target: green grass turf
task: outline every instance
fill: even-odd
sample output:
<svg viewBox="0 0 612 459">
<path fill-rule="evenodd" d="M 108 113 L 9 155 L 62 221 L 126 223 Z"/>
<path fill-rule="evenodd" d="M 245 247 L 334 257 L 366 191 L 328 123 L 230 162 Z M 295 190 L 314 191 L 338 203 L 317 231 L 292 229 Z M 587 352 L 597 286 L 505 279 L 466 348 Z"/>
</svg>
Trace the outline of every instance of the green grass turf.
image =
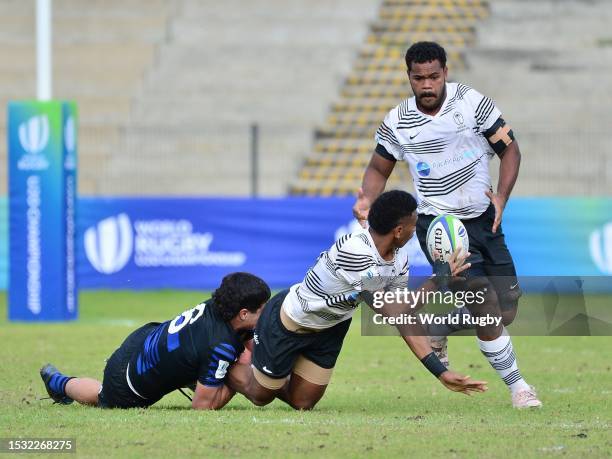
<svg viewBox="0 0 612 459">
<path fill-rule="evenodd" d="M 6 320 L 5 296 L 0 296 L 0 437 L 75 437 L 79 456 L 176 457 L 190 455 L 197 457 L 323 457 L 532 457 L 609 457 L 612 446 L 612 339 L 608 337 L 515 337 L 514 343 L 521 369 L 529 382 L 537 387 L 545 408 L 534 411 L 512 410 L 508 391 L 480 353 L 473 337 L 456 337 L 449 340 L 452 367 L 489 381 L 489 392 L 471 397 L 449 392 L 422 368 L 398 337 L 361 337 L 358 314 L 348 335 L 328 392 L 313 412 L 295 412 L 278 401 L 264 408 L 253 407 L 239 395 L 224 409 L 215 413 L 190 411 L 188 401 L 179 393 L 171 394 L 149 410 L 102 410 L 74 405 L 61 407 L 39 399 L 47 394 L 37 372 L 41 365 L 50 360 L 68 374 L 101 377 L 104 361 L 132 329 L 147 321 L 168 319 L 207 297 L 204 293 L 168 291 L 134 293 L 99 291 L 80 294 L 81 318 L 70 324 L 9 324 Z"/>
</svg>

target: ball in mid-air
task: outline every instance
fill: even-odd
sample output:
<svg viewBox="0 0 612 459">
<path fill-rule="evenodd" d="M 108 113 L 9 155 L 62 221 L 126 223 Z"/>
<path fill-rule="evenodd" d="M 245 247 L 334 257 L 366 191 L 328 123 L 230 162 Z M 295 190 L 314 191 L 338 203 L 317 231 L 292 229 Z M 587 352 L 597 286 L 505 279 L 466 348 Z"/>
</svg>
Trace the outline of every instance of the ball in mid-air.
<svg viewBox="0 0 612 459">
<path fill-rule="evenodd" d="M 435 218 L 429 226 L 426 238 L 426 243 L 429 254 L 432 259 L 439 259 L 447 263 L 452 254 L 457 248 L 461 248 L 463 254 L 467 254 L 469 247 L 469 240 L 466 228 L 458 218 L 448 215 L 440 215 Z"/>
</svg>

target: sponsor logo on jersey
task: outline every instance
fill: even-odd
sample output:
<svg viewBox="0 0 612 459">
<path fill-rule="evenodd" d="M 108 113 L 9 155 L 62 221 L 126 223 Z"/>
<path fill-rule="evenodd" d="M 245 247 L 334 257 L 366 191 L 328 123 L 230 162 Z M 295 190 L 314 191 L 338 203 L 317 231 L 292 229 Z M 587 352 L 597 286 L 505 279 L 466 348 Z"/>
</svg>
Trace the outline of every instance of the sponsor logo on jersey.
<svg viewBox="0 0 612 459">
<path fill-rule="evenodd" d="M 419 162 L 416 167 L 418 175 L 422 177 L 428 177 L 431 171 L 431 168 L 429 164 L 425 162 Z"/>
<path fill-rule="evenodd" d="M 591 257 L 594 263 L 601 272 L 608 275 L 612 275 L 612 222 L 607 222 L 603 227 L 592 232 L 589 241 Z"/>
<path fill-rule="evenodd" d="M 417 132 L 417 133 L 413 135 L 409 135 L 409 139 L 412 140 L 417 137 L 420 133 L 422 131 Z"/>
</svg>

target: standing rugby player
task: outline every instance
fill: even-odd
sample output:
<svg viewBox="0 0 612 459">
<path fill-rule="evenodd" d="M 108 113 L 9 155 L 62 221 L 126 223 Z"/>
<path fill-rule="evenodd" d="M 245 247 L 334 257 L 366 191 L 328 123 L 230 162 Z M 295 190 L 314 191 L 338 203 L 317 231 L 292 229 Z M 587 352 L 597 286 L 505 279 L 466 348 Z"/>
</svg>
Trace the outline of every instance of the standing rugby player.
<svg viewBox="0 0 612 459">
<path fill-rule="evenodd" d="M 492 292 L 489 305 L 495 313 L 503 318 L 503 323 L 496 327 L 478 327 L 476 331 L 481 351 L 511 391 L 513 407 L 522 408 L 542 406 L 534 390 L 523 378 L 518 368 L 511 340 L 504 326 L 511 324 L 515 316 L 521 291 L 516 278 L 516 271 L 501 228 L 502 214 L 518 176 L 521 154 L 512 130 L 492 100 L 464 84 L 447 82 L 446 52 L 439 44 L 431 42 L 419 42 L 408 48 L 405 58 L 409 80 L 414 96 L 405 100 L 389 112 L 376 133 L 377 146 L 365 171 L 353 212 L 358 221 L 365 222 L 371 204 L 384 189 L 397 161 L 406 161 L 411 171 L 418 201 L 418 220 L 416 232 L 421 246 L 427 256 L 426 235 L 429 224 L 439 214 L 450 214 L 462 220 L 470 238 L 471 267 L 465 276 L 478 279 L 479 288 Z M 437 325 L 430 329 L 432 346 L 442 361 L 447 364 L 447 335 L 472 325 Z M 492 189 L 488 165 L 494 154 L 500 158 L 499 183 L 495 194 Z M 471 312 L 465 307 L 450 313 L 460 317 Z"/>
</svg>

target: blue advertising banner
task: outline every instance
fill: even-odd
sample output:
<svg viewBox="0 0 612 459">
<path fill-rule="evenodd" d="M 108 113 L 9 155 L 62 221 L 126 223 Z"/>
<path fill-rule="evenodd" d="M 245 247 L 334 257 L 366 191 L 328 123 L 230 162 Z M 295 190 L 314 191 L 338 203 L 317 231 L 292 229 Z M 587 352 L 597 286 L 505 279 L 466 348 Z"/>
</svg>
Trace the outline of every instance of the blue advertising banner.
<svg viewBox="0 0 612 459">
<path fill-rule="evenodd" d="M 9 192 L 9 320 L 64 320 L 77 318 L 74 266 L 74 231 L 76 143 L 76 108 L 74 104 L 56 101 L 44 102 L 10 102 L 8 110 Z"/>
<path fill-rule="evenodd" d="M 321 252 L 328 249 L 340 235 L 359 228 L 351 216 L 352 198 L 212 199 L 115 199 L 84 198 L 79 201 L 78 238 L 78 272 L 80 285 L 85 288 L 173 288 L 204 289 L 215 288 L 224 274 L 238 270 L 253 272 L 263 278 L 276 288 L 286 287 L 301 280 Z M 612 275 L 612 199 L 528 199 L 514 198 L 508 206 L 504 215 L 503 227 L 519 276 L 593 276 Z M 407 245 L 412 276 L 429 275 L 430 268 L 414 237 Z"/>
<path fill-rule="evenodd" d="M 504 212 L 503 227 L 507 244 L 513 256 L 519 275 L 530 276 L 612 276 L 612 198 L 576 198 L 512 198 Z M 612 291 L 612 278 L 610 288 Z"/>
<path fill-rule="evenodd" d="M 0 290 L 6 290 L 8 282 L 7 278 L 9 269 L 8 266 L 8 222 L 7 201 L 6 197 L 1 196 L 0 199 Z"/>
<path fill-rule="evenodd" d="M 78 233 L 83 236 L 78 245 L 79 283 L 81 287 L 130 288 L 171 288 L 208 289 L 216 287 L 223 276 L 231 271 L 249 271 L 262 277 L 274 287 L 285 287 L 301 280 L 321 252 L 329 248 L 338 236 L 349 231 L 349 225 L 356 225 L 351 216 L 352 199 L 289 198 L 279 199 L 83 199 L 79 201 Z"/>
<path fill-rule="evenodd" d="M 352 198 L 217 199 L 209 198 L 176 199 L 172 198 L 90 198 L 78 199 L 77 214 L 76 266 L 79 288 L 149 289 L 164 288 L 209 289 L 217 285 L 223 275 L 236 270 L 250 271 L 261 276 L 275 288 L 283 288 L 301 280 L 320 252 L 329 248 L 337 237 L 358 227 L 351 216 Z M 503 229 L 520 276 L 612 276 L 612 271 L 612 198 L 512 198 L 504 214 Z M 414 238 L 407 246 L 413 275 L 427 275 L 430 271 L 424 256 Z M 1 268 L 7 264 L 1 248 L 7 246 L 0 221 L 0 282 L 6 277 Z M 612 277 L 607 289 L 612 291 Z M 0 204 L 0 218 L 3 210 Z"/>
</svg>

